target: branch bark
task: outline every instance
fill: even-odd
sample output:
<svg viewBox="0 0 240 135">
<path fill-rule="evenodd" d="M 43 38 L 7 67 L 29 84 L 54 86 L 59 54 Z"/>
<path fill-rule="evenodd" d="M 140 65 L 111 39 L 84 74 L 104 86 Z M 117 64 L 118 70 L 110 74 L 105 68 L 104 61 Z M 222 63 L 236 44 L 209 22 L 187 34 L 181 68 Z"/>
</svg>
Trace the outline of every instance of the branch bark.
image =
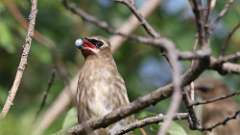
<svg viewBox="0 0 240 135">
<path fill-rule="evenodd" d="M 32 0 L 32 2 L 31 11 L 29 16 L 30 22 L 28 28 L 27 34 L 25 40 L 25 42 L 22 47 L 23 47 L 23 51 L 21 57 L 19 65 L 17 69 L 17 72 L 12 86 L 9 92 L 9 94 L 2 110 L 1 115 L 0 113 L 0 118 L 4 118 L 8 113 L 10 109 L 13 104 L 14 99 L 17 92 L 23 76 L 23 74 L 27 65 L 28 57 L 30 50 L 31 46 L 32 38 L 34 34 L 34 30 L 36 18 L 37 12 L 37 0 Z"/>
<path fill-rule="evenodd" d="M 158 115 L 149 117 L 148 117 L 141 120 L 139 120 L 128 125 L 116 131 L 117 132 L 113 135 L 121 135 L 131 131 L 137 128 L 139 128 L 152 124 L 156 124 L 162 122 L 166 116 L 165 116 L 161 114 Z M 180 120 L 187 119 L 188 115 L 187 113 L 179 113 L 175 114 L 175 115 L 173 119 L 176 120 Z"/>
</svg>

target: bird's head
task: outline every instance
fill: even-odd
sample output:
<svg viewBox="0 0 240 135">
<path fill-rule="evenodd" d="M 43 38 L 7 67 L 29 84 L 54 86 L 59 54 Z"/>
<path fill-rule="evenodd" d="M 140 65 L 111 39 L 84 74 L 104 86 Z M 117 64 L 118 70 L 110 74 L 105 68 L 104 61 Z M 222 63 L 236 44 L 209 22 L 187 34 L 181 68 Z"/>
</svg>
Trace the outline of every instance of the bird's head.
<svg viewBox="0 0 240 135">
<path fill-rule="evenodd" d="M 96 55 L 100 53 L 103 50 L 107 48 L 110 49 L 110 47 L 109 43 L 102 39 L 103 38 L 95 37 L 83 37 L 85 38 L 80 38 L 75 41 L 75 43 L 76 47 L 82 51 L 82 53 L 84 56 L 85 57 L 92 55 Z"/>
<path fill-rule="evenodd" d="M 216 97 L 223 96 L 229 94 L 230 92 L 228 88 L 222 81 L 210 78 L 206 78 L 198 80 L 197 79 L 195 87 L 197 95 L 201 97 L 201 98 L 205 100 L 210 99 Z"/>
</svg>

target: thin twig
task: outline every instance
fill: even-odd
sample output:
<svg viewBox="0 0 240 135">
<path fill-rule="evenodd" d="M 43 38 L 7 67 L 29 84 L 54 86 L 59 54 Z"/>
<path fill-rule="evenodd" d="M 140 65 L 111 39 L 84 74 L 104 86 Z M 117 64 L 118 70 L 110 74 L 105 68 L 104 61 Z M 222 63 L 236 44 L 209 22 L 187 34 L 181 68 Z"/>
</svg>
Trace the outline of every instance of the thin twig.
<svg viewBox="0 0 240 135">
<path fill-rule="evenodd" d="M 208 47 L 206 46 L 207 44 L 206 40 L 207 41 L 206 37 L 205 24 L 204 17 L 201 9 L 199 8 L 202 8 L 200 4 L 199 5 L 200 1 L 195 0 L 191 0 L 192 2 L 192 9 L 195 16 L 195 20 L 198 33 L 198 42 L 201 47 Z"/>
<path fill-rule="evenodd" d="M 232 55 L 227 56 L 222 58 L 217 59 L 213 57 L 211 57 L 210 64 L 208 68 L 219 72 L 219 73 L 225 75 L 223 74 L 231 73 L 240 74 L 240 64 L 235 64 L 224 60 L 227 60 L 224 58 L 230 57 L 227 59 L 232 60 L 238 60 L 239 58 L 238 52 L 237 54 L 234 54 L 232 58 Z"/>
<path fill-rule="evenodd" d="M 196 60 L 205 58 L 210 56 L 211 54 L 211 50 L 209 49 L 200 49 L 196 51 L 194 51 L 190 52 L 192 51 L 185 52 L 181 51 L 181 53 L 179 50 L 178 54 L 179 60 Z"/>
<path fill-rule="evenodd" d="M 190 106 L 190 105 L 192 102 L 190 98 L 187 90 L 184 90 L 183 100 L 185 105 L 186 105 L 188 112 L 189 116 L 188 114 L 188 120 L 190 129 L 197 129 L 198 126 L 199 128 L 199 122 L 196 116 L 193 106 Z"/>
<path fill-rule="evenodd" d="M 217 127 L 224 125 L 226 125 L 229 121 L 237 119 L 238 115 L 239 117 L 240 111 L 236 111 L 235 114 L 231 115 L 233 116 L 227 117 L 222 121 L 214 124 L 212 126 L 199 128 L 198 130 L 201 131 L 210 131 Z"/>
<path fill-rule="evenodd" d="M 129 2 L 130 1 L 124 0 L 114 0 L 121 3 L 122 3 L 127 6 L 136 17 L 139 21 L 140 23 L 144 28 L 147 33 L 151 36 L 155 38 L 161 37 L 159 36 L 161 35 L 157 32 L 155 30 L 146 20 L 137 10 L 134 5 Z"/>
<path fill-rule="evenodd" d="M 218 97 L 215 97 L 215 98 L 203 101 L 196 102 L 189 105 L 190 106 L 194 106 L 207 104 L 215 102 L 229 98 L 235 96 L 240 95 L 240 92 L 233 92 L 235 93 L 231 93 L 231 94 Z"/>
<path fill-rule="evenodd" d="M 190 87 L 191 85 L 190 90 L 190 95 L 187 90 L 184 89 L 183 100 L 186 107 L 189 115 L 188 116 L 188 121 L 190 129 L 194 129 L 198 127 L 199 123 L 195 113 L 194 107 L 188 107 L 194 100 L 194 90 L 193 88 L 195 87 L 191 87 L 194 85 L 194 82 L 191 82 Z M 195 51 L 196 51 L 196 50 L 198 46 L 198 39 L 196 39 L 194 43 L 193 48 L 192 50 Z M 191 62 L 190 68 L 193 68 L 194 67 L 196 63 L 195 62 L 197 61 L 193 60 Z M 207 52 L 206 50 L 202 52 Z M 200 51 L 202 50 L 197 50 Z M 209 53 L 210 55 L 210 52 Z"/>
<path fill-rule="evenodd" d="M 234 27 L 230 33 L 228 35 L 224 43 L 221 48 L 220 57 L 224 56 L 226 52 L 227 48 L 228 50 L 230 40 L 233 35 L 240 27 L 240 22 L 237 22 L 239 23 L 235 26 Z"/>
<path fill-rule="evenodd" d="M 213 0 L 208 0 L 207 3 L 207 8 L 205 18 L 205 24 L 209 24 L 208 23 L 210 14 L 212 9 L 211 6 L 212 1 L 215 1 Z M 209 26 L 205 25 L 205 28 L 209 28 L 207 27 Z"/>
<path fill-rule="evenodd" d="M 172 65 L 173 73 L 172 72 L 173 81 L 174 93 L 173 91 L 172 99 L 166 118 L 159 131 L 158 135 L 165 135 L 167 131 L 167 130 L 170 126 L 173 118 L 176 112 L 177 112 L 180 105 L 182 99 L 181 88 L 181 80 L 180 76 L 181 72 L 181 68 L 179 63 L 177 59 L 178 59 L 177 53 L 176 50 L 173 45 L 166 47 L 167 51 L 167 55 L 169 60 Z"/>
<path fill-rule="evenodd" d="M 224 15 L 225 16 L 233 4 L 235 0 L 229 0 L 224 6 L 224 7 L 217 16 L 215 20 L 213 20 L 212 25 L 216 25 L 216 23 L 218 23 L 221 19 Z"/>
<path fill-rule="evenodd" d="M 32 39 L 34 32 L 35 23 L 37 12 L 37 0 L 32 0 L 31 12 L 30 13 L 29 17 L 30 21 L 27 33 L 25 40 L 25 42 L 23 45 L 23 51 L 21 57 L 21 59 L 19 65 L 17 69 L 17 71 L 13 84 L 9 92 L 9 94 L 2 110 L 1 115 L 0 113 L 0 118 L 4 118 L 7 114 L 9 112 L 10 108 L 13 104 L 14 99 L 17 92 L 22 79 L 23 74 L 25 69 L 27 65 L 28 56 L 30 51 Z"/>
<path fill-rule="evenodd" d="M 50 49 L 50 50 L 54 64 L 60 76 L 64 82 L 67 87 L 69 85 L 67 84 L 69 79 L 64 79 L 67 78 L 68 78 L 67 73 L 67 69 L 63 62 L 62 61 L 62 57 L 60 53 L 58 52 L 59 50 L 57 47 L 55 42 L 48 37 L 45 36 L 41 33 L 36 30 L 34 32 L 33 39 L 37 40 L 36 41 Z M 10 12 L 20 24 L 24 29 L 28 29 L 28 25 L 27 21 L 26 21 L 16 5 L 12 0 L 3 0 L 4 3 L 8 8 Z M 69 95 L 73 95 L 71 91 L 68 91 Z M 73 102 L 74 104 L 74 101 Z"/>
<path fill-rule="evenodd" d="M 41 103 L 38 111 L 37 111 L 35 119 L 37 118 L 44 107 L 46 103 L 47 98 L 50 90 L 53 84 L 55 77 L 55 75 L 56 71 L 54 70 L 53 69 L 50 77 L 48 81 L 47 87 L 43 94 L 42 102 Z"/>
<path fill-rule="evenodd" d="M 209 50 L 209 53 L 211 53 L 211 49 L 209 47 L 209 42 L 208 44 L 209 36 L 209 27 L 208 25 L 209 21 L 209 16 L 211 12 L 211 0 L 207 2 L 207 10 L 206 12 L 203 10 L 204 8 L 202 1 L 192 0 L 190 0 L 192 7 L 193 12 L 195 16 L 195 21 L 197 29 L 198 34 L 198 38 L 196 41 L 197 44 L 195 44 L 194 49 L 194 51 L 197 47 L 204 50 L 207 49 Z M 185 97 L 184 101 L 187 107 L 187 109 L 189 113 L 189 124 L 191 129 L 196 129 L 199 127 L 199 123 L 196 116 L 193 106 L 189 106 L 189 103 L 190 105 L 192 101 L 189 99 L 188 94 L 189 93 L 185 92 Z M 197 62 L 200 62 L 198 61 L 192 61 L 191 66 L 191 68 L 197 65 Z M 202 58 L 207 62 L 209 62 L 210 54 L 209 57 Z"/>
<path fill-rule="evenodd" d="M 117 132 L 113 135 L 121 135 L 131 131 L 137 128 L 139 128 L 152 124 L 156 124 L 163 121 L 164 120 L 166 116 L 165 116 L 161 114 L 157 115 L 145 118 L 141 120 L 139 120 L 128 125 L 127 125 L 124 127 L 116 131 Z M 179 113 L 175 114 L 175 115 L 173 119 L 176 120 L 182 120 L 187 118 L 188 116 L 188 114 L 186 113 Z"/>
<path fill-rule="evenodd" d="M 232 73 L 236 74 L 240 74 L 240 64 L 236 64 L 228 62 L 226 62 L 222 64 L 221 68 L 216 68 L 216 69 L 219 73 L 224 75 L 224 74 L 228 73 L 229 75 L 230 73 L 234 74 Z"/>
<path fill-rule="evenodd" d="M 221 63 L 228 62 L 232 62 L 236 61 L 240 59 L 240 51 L 237 52 L 233 54 L 228 55 L 223 57 L 218 58 L 218 62 Z"/>
</svg>

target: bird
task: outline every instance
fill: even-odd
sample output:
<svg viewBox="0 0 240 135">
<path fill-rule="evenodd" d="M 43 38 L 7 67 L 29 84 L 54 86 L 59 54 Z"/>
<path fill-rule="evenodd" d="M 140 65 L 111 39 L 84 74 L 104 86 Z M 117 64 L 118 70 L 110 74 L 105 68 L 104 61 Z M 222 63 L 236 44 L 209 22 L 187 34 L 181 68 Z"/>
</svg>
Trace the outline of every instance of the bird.
<svg viewBox="0 0 240 135">
<path fill-rule="evenodd" d="M 105 40 L 102 37 L 94 36 L 92 37 L 85 37 L 77 39 L 75 42 L 76 47 L 80 50 L 85 59 L 80 71 L 77 88 L 77 92 L 76 96 L 77 106 L 78 123 L 84 122 L 91 119 L 94 119 L 105 116 L 107 114 L 121 107 L 125 106 L 129 104 L 129 100 L 125 83 L 122 77 L 119 72 L 111 52 L 110 43 Z M 84 134 L 91 135 L 112 135 L 118 129 L 128 124 L 133 121 L 133 118 L 130 116 L 126 118 L 105 128 L 98 129 L 94 131 L 89 131 Z"/>
<path fill-rule="evenodd" d="M 236 112 L 239 111 L 239 107 L 237 103 L 235 102 L 233 98 L 229 98 L 225 99 L 210 103 L 202 105 L 200 110 L 201 110 L 200 122 L 201 122 L 203 128 L 207 128 L 212 126 L 216 124 L 217 123 L 223 122 L 226 118 L 235 115 Z M 227 85 L 223 82 L 219 80 L 212 78 L 203 78 L 196 81 L 196 95 L 202 99 L 203 100 L 209 100 L 214 98 L 228 95 L 231 93 L 230 90 Z M 203 135 L 239 135 L 240 133 L 240 119 L 237 117 L 236 119 L 228 121 L 226 124 L 218 126 L 219 127 L 214 128 L 210 131 L 204 131 Z"/>
</svg>

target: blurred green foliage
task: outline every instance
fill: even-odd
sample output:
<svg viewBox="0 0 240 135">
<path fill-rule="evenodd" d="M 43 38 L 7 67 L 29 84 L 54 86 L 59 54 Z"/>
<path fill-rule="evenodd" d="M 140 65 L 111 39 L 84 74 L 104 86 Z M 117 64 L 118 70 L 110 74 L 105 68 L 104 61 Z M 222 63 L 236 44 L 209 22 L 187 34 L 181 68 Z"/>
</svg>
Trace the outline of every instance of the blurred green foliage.
<svg viewBox="0 0 240 135">
<path fill-rule="evenodd" d="M 7 135 L 27 135 L 33 122 L 36 113 L 39 108 L 43 93 L 47 85 L 47 81 L 54 67 L 53 62 L 54 61 L 50 50 L 44 45 L 33 39 L 31 51 L 27 68 L 19 91 L 9 114 L 5 120 L 0 122 L 0 134 Z M 73 77 L 83 62 L 83 58 L 74 46 L 75 39 L 81 36 L 99 35 L 109 37 L 111 35 L 100 29 L 82 20 L 65 9 L 60 0 L 39 0 L 36 30 L 45 36 L 54 41 L 57 47 L 57 52 L 62 56 L 62 60 L 67 68 L 71 77 Z M 161 67 L 166 65 L 159 51 L 151 47 L 130 41 L 126 41 L 114 56 L 120 72 L 123 76 L 126 82 L 130 99 L 133 100 L 137 97 L 145 94 L 171 81 L 171 75 L 168 68 L 164 69 Z M 22 46 L 26 33 L 26 31 L 19 23 L 4 3 L 0 0 L 0 98 L 0 109 L 2 107 L 13 81 L 17 66 L 19 62 Z M 148 19 L 151 24 L 163 35 L 168 37 L 174 41 L 179 49 L 184 51 L 191 50 L 195 39 L 196 30 L 192 14 L 187 4 L 187 0 L 164 0 L 161 4 Z M 74 0 L 78 6 L 99 18 L 107 21 L 118 28 L 127 18 L 131 14 L 129 10 L 121 4 L 117 4 L 109 0 Z M 221 47 L 228 33 L 240 20 L 240 2 L 236 0 L 236 3 L 230 11 L 219 24 L 215 24 L 218 28 L 214 31 L 211 46 L 215 55 L 218 55 Z M 170 100 L 166 100 L 148 108 L 137 115 L 140 117 L 165 112 L 168 108 Z M 45 109 L 51 104 L 61 91 L 64 86 L 63 80 L 57 75 L 48 97 Z M 196 132 L 189 131 L 185 122 L 173 123 L 172 130 L 168 131 L 170 135 L 196 135 Z M 208 73 L 223 79 L 235 90 L 239 89 L 240 80 L 238 76 L 234 75 L 228 75 L 223 78 L 216 73 L 208 72 Z M 19 9 L 24 18 L 27 19 L 30 9 L 30 1 L 12 0 Z M 237 31 L 230 41 L 230 46 L 227 53 L 235 52 L 240 49 L 240 31 Z M 68 125 L 64 121 L 65 113 L 48 129 L 47 133 L 54 133 L 61 129 L 63 124 Z M 223 8 L 225 1 L 218 1 L 212 16 L 214 18 L 219 11 Z M 156 133 L 159 126 L 157 125 L 148 126 L 152 133 Z M 138 34 L 146 34 L 140 26 L 135 32 Z M 188 66 L 190 62 L 183 62 L 182 66 L 185 70 Z M 136 0 L 137 5 L 140 7 L 144 0 Z M 185 111 L 184 106 L 179 110 Z M 236 97 L 236 101 L 240 101 L 240 98 Z M 172 132 L 177 130 L 179 134 Z"/>
</svg>

